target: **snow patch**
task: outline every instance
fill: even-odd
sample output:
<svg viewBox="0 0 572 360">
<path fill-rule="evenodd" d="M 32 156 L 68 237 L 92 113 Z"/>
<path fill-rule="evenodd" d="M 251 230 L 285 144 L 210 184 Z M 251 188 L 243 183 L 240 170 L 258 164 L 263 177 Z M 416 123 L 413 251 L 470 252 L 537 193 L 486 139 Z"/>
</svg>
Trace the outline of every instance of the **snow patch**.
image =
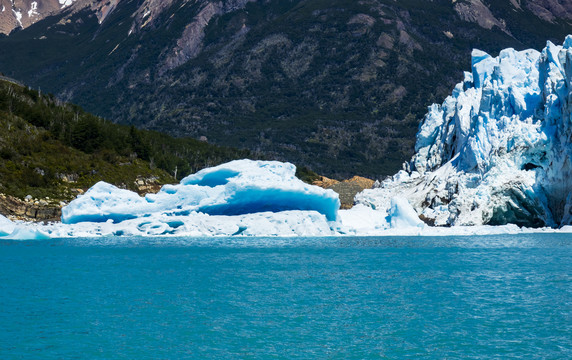
<svg viewBox="0 0 572 360">
<path fill-rule="evenodd" d="M 69 6 L 75 2 L 77 0 L 58 0 L 59 4 L 60 2 L 61 8 L 62 9 L 66 7 Z"/>
<path fill-rule="evenodd" d="M 12 10 L 15 16 L 17 21 L 19 24 L 19 26 L 23 28 L 23 25 L 21 21 L 22 17 L 22 13 L 20 11 L 13 9 Z"/>
<path fill-rule="evenodd" d="M 61 5 L 61 8 L 64 8 L 72 4 L 75 0 L 58 0 L 60 5 Z"/>
<path fill-rule="evenodd" d="M 28 12 L 28 17 L 31 18 L 31 17 L 40 15 L 37 10 L 38 3 L 35 1 L 33 1 L 30 6 L 31 6 L 29 11 Z"/>
</svg>

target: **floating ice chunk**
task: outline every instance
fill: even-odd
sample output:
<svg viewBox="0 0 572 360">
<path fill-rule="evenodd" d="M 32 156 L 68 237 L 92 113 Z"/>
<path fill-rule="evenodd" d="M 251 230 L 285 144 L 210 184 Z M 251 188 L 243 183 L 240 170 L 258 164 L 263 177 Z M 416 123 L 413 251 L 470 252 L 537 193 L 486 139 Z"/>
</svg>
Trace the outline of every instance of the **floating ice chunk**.
<svg viewBox="0 0 572 360">
<path fill-rule="evenodd" d="M 5 236 L 9 234 L 14 230 L 15 226 L 15 224 L 11 221 L 2 215 L 0 215 L 0 236 Z"/>
<path fill-rule="evenodd" d="M 50 239 L 50 236 L 43 232 L 37 229 L 30 228 L 22 225 L 17 225 L 14 229 L 11 234 L 1 237 L 0 239 L 15 240 L 43 240 Z"/>
<path fill-rule="evenodd" d="M 424 227 L 425 225 L 419 218 L 417 213 L 405 198 L 397 197 L 391 198 L 391 206 L 387 220 L 391 227 L 392 228 L 420 227 Z"/>
<path fill-rule="evenodd" d="M 390 227 L 387 221 L 387 212 L 375 210 L 371 207 L 359 204 L 348 210 L 340 210 L 339 215 L 338 227 L 335 229 L 338 233 L 346 235 L 377 235 Z"/>
<path fill-rule="evenodd" d="M 166 185 L 156 194 L 150 194 L 143 198 L 131 191 L 119 189 L 112 185 L 101 182 L 97 184 L 62 210 L 62 222 L 69 224 L 84 222 L 105 222 L 109 220 L 116 222 L 159 214 L 174 216 L 189 215 L 192 211 L 213 215 L 240 215 L 264 212 L 279 212 L 291 210 L 317 211 L 325 216 L 328 221 L 335 221 L 340 204 L 339 197 L 334 191 L 306 184 L 295 177 L 295 165 L 274 161 L 237 160 L 198 172 L 183 179 L 179 185 Z"/>
</svg>

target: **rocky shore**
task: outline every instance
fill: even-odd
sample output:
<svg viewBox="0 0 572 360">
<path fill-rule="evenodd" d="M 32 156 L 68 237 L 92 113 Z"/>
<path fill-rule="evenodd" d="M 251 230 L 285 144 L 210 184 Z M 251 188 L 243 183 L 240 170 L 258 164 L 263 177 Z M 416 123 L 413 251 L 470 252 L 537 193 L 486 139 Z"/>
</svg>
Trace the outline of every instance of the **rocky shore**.
<svg viewBox="0 0 572 360">
<path fill-rule="evenodd" d="M 61 210 L 63 203 L 51 201 L 50 199 L 28 199 L 22 200 L 12 196 L 3 194 L 0 194 L 0 213 L 13 220 L 18 220 L 33 221 L 37 222 L 42 221 L 58 221 L 61 216 Z"/>
<path fill-rule="evenodd" d="M 21 220 L 31 222 L 41 222 L 60 221 L 62 212 L 61 210 L 63 206 L 67 205 L 66 201 L 54 199 L 48 197 L 39 199 L 28 196 L 22 199 L 9 195 L 0 193 L 0 214 L 12 220 Z M 157 193 L 160 189 L 162 185 L 156 177 L 140 177 L 135 180 L 135 191 L 142 196 L 149 193 Z M 82 189 L 72 189 L 73 194 L 81 195 L 86 190 Z M 126 188 L 126 184 L 122 184 L 121 188 Z"/>
</svg>

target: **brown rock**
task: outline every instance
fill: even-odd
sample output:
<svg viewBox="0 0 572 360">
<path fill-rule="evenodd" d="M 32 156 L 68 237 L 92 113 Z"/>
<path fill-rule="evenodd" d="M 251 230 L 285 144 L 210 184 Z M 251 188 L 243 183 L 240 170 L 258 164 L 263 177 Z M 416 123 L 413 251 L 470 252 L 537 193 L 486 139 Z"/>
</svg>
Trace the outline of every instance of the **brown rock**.
<svg viewBox="0 0 572 360">
<path fill-rule="evenodd" d="M 353 207 L 355 195 L 365 189 L 371 189 L 374 185 L 374 180 L 358 176 L 355 176 L 349 179 L 340 182 L 336 180 L 321 176 L 319 180 L 313 182 L 313 185 L 319 186 L 326 189 L 332 189 L 339 195 L 341 204 L 341 209 L 349 209 Z"/>
<path fill-rule="evenodd" d="M 329 188 L 335 184 L 339 183 L 339 181 L 337 180 L 328 178 L 324 176 L 321 176 L 320 179 L 313 182 L 312 185 L 315 185 L 326 189 Z"/>
<path fill-rule="evenodd" d="M 344 180 L 344 182 L 353 183 L 361 187 L 363 189 L 361 190 L 368 189 L 372 189 L 374 185 L 375 181 L 374 180 L 363 177 L 357 176 L 355 176 L 350 179 L 346 180 Z"/>
<path fill-rule="evenodd" d="M 135 183 L 137 190 L 138 195 L 144 195 L 150 193 L 156 193 L 160 190 L 162 186 L 159 182 L 158 178 L 153 176 L 147 178 L 140 176 L 136 179 Z"/>
<path fill-rule="evenodd" d="M 355 183 L 347 182 L 340 182 L 330 187 L 330 189 L 334 191 L 339 194 L 341 205 L 341 209 L 348 209 L 353 208 L 355 195 L 363 190 L 363 188 Z"/>
<path fill-rule="evenodd" d="M 0 214 L 4 215 L 10 218 L 15 219 L 29 221 L 59 221 L 61 217 L 61 205 L 57 204 L 50 204 L 43 200 L 41 205 L 38 201 L 38 206 L 34 203 L 25 201 L 9 195 L 0 194 Z"/>
</svg>

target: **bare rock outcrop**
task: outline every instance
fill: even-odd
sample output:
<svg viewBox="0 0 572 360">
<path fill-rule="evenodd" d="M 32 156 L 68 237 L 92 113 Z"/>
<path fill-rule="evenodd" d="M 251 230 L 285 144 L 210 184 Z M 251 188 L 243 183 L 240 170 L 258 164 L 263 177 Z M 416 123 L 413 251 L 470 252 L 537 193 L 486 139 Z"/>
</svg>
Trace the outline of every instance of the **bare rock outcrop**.
<svg viewBox="0 0 572 360">
<path fill-rule="evenodd" d="M 61 217 L 61 204 L 55 204 L 44 199 L 32 201 L 21 200 L 10 195 L 0 194 L 0 213 L 10 218 L 19 220 L 34 221 L 58 221 Z"/>
<path fill-rule="evenodd" d="M 319 180 L 313 182 L 313 185 L 319 186 L 326 189 L 334 190 L 339 195 L 341 204 L 341 209 L 351 209 L 354 205 L 354 199 L 357 194 L 366 189 L 372 189 L 374 185 L 374 180 L 358 176 L 355 176 L 350 179 L 340 181 L 321 176 Z"/>
</svg>

